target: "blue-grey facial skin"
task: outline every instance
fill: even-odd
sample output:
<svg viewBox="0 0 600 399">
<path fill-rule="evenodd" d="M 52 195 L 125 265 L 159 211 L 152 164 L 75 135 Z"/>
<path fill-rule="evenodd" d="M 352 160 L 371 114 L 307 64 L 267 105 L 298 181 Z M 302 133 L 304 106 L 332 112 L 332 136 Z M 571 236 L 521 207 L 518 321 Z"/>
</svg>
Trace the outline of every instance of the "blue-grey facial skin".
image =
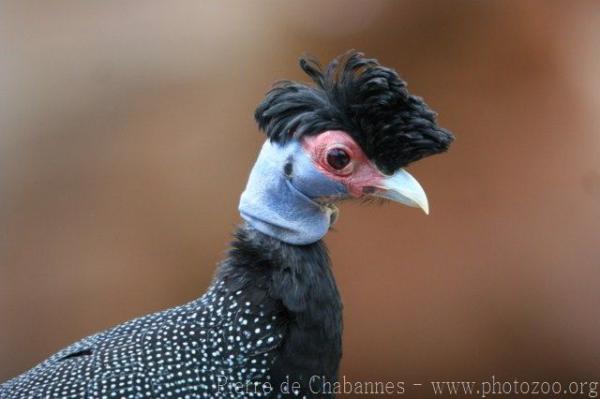
<svg viewBox="0 0 600 399">
<path fill-rule="evenodd" d="M 303 148 L 300 142 L 294 140 L 283 145 L 266 140 L 252 170 L 245 190 L 241 196 L 239 207 L 240 214 L 247 224 L 263 233 L 290 244 L 303 245 L 316 242 L 326 234 L 330 226 L 332 209 L 319 203 L 319 198 L 346 198 L 350 195 L 344 185 L 329 178 L 319 171 Z"/>
<path fill-rule="evenodd" d="M 291 176 L 291 181 L 294 187 L 307 196 L 315 200 L 322 198 L 336 198 L 343 199 L 349 196 L 348 192 L 345 186 L 339 182 L 333 180 L 318 170 L 310 156 L 305 152 L 300 143 L 295 141 L 288 144 L 290 148 L 292 158 L 293 170 Z"/>
</svg>

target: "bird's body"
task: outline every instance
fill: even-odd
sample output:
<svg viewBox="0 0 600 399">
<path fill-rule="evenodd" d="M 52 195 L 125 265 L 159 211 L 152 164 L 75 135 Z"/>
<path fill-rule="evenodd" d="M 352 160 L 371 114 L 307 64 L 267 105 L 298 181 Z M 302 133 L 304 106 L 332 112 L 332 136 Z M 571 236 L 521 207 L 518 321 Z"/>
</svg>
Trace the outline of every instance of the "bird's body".
<svg viewBox="0 0 600 399">
<path fill-rule="evenodd" d="M 394 71 L 352 50 L 334 60 L 324 72 L 313 58 L 302 58 L 300 65 L 314 82 L 314 86 L 285 81 L 276 84 L 257 109 L 254 117 L 268 138 L 261 150 L 240 200 L 239 210 L 245 224 L 237 231 L 228 257 L 221 263 L 211 286 L 204 296 L 185 305 L 133 320 L 85 339 L 63 350 L 31 370 L 0 386 L 0 399 L 45 398 L 174 398 L 329 397 L 334 395 L 324 387 L 336 382 L 341 353 L 342 306 L 322 238 L 338 214 L 334 203 L 342 200 L 376 196 L 430 211 L 424 188 L 402 167 L 423 157 L 445 151 L 453 140 L 452 134 L 436 125 L 435 115 L 420 98 L 410 95 L 405 84 Z"/>
<path fill-rule="evenodd" d="M 283 243 L 243 226 L 238 231 L 228 258 L 220 265 L 213 284 L 202 297 L 184 305 L 129 321 L 114 328 L 86 338 L 59 352 L 27 373 L 0 386 L 0 398 L 208 398 L 277 397 L 298 382 L 300 396 L 310 396 L 309 378 L 314 375 L 312 390 L 318 389 L 322 380 L 334 381 L 341 353 L 341 304 L 330 268 L 325 246 L 320 242 L 305 246 L 296 246 Z"/>
</svg>

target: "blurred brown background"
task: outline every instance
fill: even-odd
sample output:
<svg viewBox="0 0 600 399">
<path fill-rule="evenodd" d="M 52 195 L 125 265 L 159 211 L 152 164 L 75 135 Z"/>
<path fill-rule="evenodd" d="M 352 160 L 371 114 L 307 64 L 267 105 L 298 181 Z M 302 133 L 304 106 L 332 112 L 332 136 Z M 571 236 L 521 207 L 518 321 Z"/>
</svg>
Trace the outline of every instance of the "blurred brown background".
<svg viewBox="0 0 600 399">
<path fill-rule="evenodd" d="M 284 78 L 307 80 L 295 63 L 301 52 L 309 51 L 325 61 L 352 47 L 397 69 L 415 92 L 440 113 L 439 122 L 458 136 L 449 153 L 414 164 L 410 169 L 428 191 L 432 216 L 401 206 L 368 207 L 345 203 L 337 229 L 327 237 L 345 307 L 343 374 L 352 380 L 404 380 L 410 383 L 441 379 L 504 377 L 598 380 L 600 369 L 600 2 L 340 1 L 313 2 L 79 1 L 28 2 L 0 1 L 0 382 L 22 372 L 72 341 L 136 316 L 180 304 L 203 293 L 239 219 L 236 204 L 263 138 L 252 119 L 253 110 L 273 81 Z"/>
</svg>

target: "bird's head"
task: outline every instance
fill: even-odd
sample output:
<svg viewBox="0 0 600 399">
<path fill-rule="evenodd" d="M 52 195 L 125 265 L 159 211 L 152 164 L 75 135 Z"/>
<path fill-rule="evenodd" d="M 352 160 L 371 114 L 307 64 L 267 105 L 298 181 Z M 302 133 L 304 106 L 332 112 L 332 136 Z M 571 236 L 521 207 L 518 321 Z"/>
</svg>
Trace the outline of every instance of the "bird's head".
<svg viewBox="0 0 600 399">
<path fill-rule="evenodd" d="M 250 225 L 267 234 L 293 244 L 306 244 L 320 239 L 329 227 L 334 202 L 350 198 L 381 197 L 429 212 L 428 200 L 422 187 L 403 167 L 421 158 L 447 150 L 453 139 L 453 134 L 437 126 L 434 113 L 421 98 L 409 94 L 404 83 L 394 70 L 381 66 L 376 60 L 365 58 L 361 53 L 350 51 L 333 60 L 324 71 L 313 57 L 301 57 L 300 66 L 316 84 L 310 85 L 288 81 L 278 82 L 268 93 L 255 112 L 256 121 L 267 137 L 240 203 L 241 214 Z"/>
</svg>

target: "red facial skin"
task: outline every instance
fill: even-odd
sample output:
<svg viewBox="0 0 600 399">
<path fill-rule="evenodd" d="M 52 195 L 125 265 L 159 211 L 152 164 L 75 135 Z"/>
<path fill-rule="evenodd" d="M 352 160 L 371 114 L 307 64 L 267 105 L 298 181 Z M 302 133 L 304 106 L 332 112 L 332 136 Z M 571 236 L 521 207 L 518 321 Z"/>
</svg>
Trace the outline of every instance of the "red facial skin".
<svg viewBox="0 0 600 399">
<path fill-rule="evenodd" d="M 313 136 L 306 136 L 303 140 L 302 144 L 304 149 L 310 156 L 317 168 L 324 174 L 333 180 L 340 182 L 345 185 L 351 196 L 355 198 L 359 198 L 368 193 L 384 187 L 383 182 L 384 176 L 367 157 L 359 146 L 351 137 L 348 133 L 342 131 L 332 130 Z M 327 160 L 327 155 L 330 150 L 335 148 L 339 148 L 344 150 L 350 157 L 350 162 L 342 170 L 337 170 L 330 166 Z"/>
</svg>

